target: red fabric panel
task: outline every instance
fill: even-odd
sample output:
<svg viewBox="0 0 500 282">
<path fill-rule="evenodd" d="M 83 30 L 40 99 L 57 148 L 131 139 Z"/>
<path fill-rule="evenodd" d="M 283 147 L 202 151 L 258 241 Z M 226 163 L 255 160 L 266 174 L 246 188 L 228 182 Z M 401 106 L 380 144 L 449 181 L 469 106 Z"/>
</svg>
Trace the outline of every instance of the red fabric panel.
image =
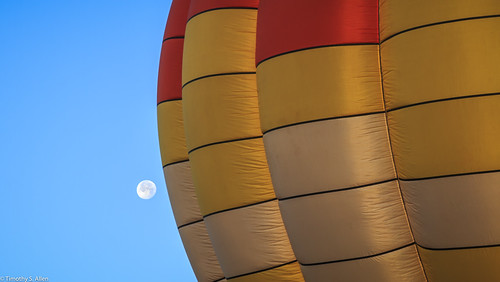
<svg viewBox="0 0 500 282">
<path fill-rule="evenodd" d="M 174 37 L 179 37 L 184 36 L 187 18 L 188 9 L 189 11 L 190 0 L 173 0 L 171 6 L 166 26 L 163 39 Z"/>
<path fill-rule="evenodd" d="M 370 43 L 378 43 L 378 0 L 317 0 L 313 1 L 307 0 L 261 0 L 259 8 L 257 27 L 257 40 L 256 63 L 272 56 L 296 50 L 318 46 L 345 44 Z"/>
<path fill-rule="evenodd" d="M 164 42 L 162 46 L 158 76 L 157 97 L 157 103 L 159 103 L 167 100 L 178 99 L 182 98 L 182 59 L 184 39 L 171 39 Z"/>
<path fill-rule="evenodd" d="M 205 11 L 221 8 L 230 8 L 234 7 L 243 8 L 257 8 L 259 4 L 259 0 L 192 0 L 188 15 L 188 20 L 195 15 Z"/>
</svg>

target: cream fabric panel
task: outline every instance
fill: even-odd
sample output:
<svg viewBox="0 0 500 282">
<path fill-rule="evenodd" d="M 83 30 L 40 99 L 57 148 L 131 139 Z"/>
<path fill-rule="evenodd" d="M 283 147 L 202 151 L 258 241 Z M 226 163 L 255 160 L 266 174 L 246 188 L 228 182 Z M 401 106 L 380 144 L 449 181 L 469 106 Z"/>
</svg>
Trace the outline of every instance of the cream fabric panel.
<svg viewBox="0 0 500 282">
<path fill-rule="evenodd" d="M 454 100 L 428 104 L 398 110 L 388 113 L 391 137 L 399 176 L 403 179 L 410 179 L 473 172 L 496 170 L 500 168 L 500 95 Z"/>
<path fill-rule="evenodd" d="M 412 243 L 413 241 L 403 209 L 403 205 L 396 181 L 354 189 L 307 196 L 279 201 L 284 222 L 297 258 L 303 264 L 307 264 L 340 260 L 361 257 L 385 252 Z"/>
<path fill-rule="evenodd" d="M 191 110 L 184 118 L 186 124 L 189 124 L 192 128 L 186 131 L 187 146 L 189 150 L 202 145 L 228 140 L 258 136 L 261 136 L 259 112 L 256 106 L 258 103 L 255 74 L 241 75 L 234 75 L 216 76 L 196 81 L 187 85 L 183 89 L 183 104 Z"/>
<path fill-rule="evenodd" d="M 322 191 L 365 185 L 395 178 L 395 174 L 389 144 L 384 114 L 373 114 L 371 115 L 322 121 L 288 127 L 272 131 L 264 135 L 264 142 L 276 193 L 279 198 L 283 198 Z"/>
<path fill-rule="evenodd" d="M 370 45 L 361 45 L 359 46 L 337 46 L 306 50 L 283 55 L 265 61 L 259 65 L 257 75 L 259 92 L 264 93 L 259 99 L 263 132 L 280 126 L 318 119 L 375 112 L 384 110 L 381 89 L 379 69 L 378 46 Z"/>
<path fill-rule="evenodd" d="M 164 172 L 169 198 L 176 221 L 178 227 L 195 221 L 202 220 L 202 218 L 194 186 L 192 181 L 191 170 L 189 161 L 174 164 L 164 167 Z"/>
<path fill-rule="evenodd" d="M 497 76 L 500 72 L 500 52 L 494 52 L 500 49 L 500 17 L 450 23 L 414 30 L 390 39 L 381 45 L 382 59 L 382 68 L 384 76 L 384 89 L 388 110 L 398 107 L 422 102 L 448 98 L 489 93 L 498 93 L 500 88 L 500 80 Z"/>
<path fill-rule="evenodd" d="M 500 247 L 479 248 L 455 250 L 429 250 L 418 247 L 429 281 L 444 282 L 452 281 L 455 282 L 473 282 L 480 281 L 489 282 L 500 281 L 500 269 L 499 265 L 500 257 Z"/>
<path fill-rule="evenodd" d="M 390 0 L 380 0 L 380 13 L 382 16 L 380 22 L 380 29 L 381 39 L 383 40 L 390 36 L 407 29 L 429 24 L 451 20 L 500 14 L 500 1 L 496 0 L 476 0 L 472 1 L 468 0 L 426 0 L 412 1 Z"/>
<path fill-rule="evenodd" d="M 411 219 L 415 238 L 420 245 L 430 248 L 447 248 L 490 245 L 499 243 L 500 233 L 500 226 L 499 222 L 500 216 L 500 172 L 488 173 L 414 181 L 401 181 L 401 186 L 403 191 L 408 213 Z"/>
<path fill-rule="evenodd" d="M 192 80 L 203 76 L 223 73 L 246 72 L 255 72 L 255 39 L 257 10 L 239 9 L 221 9 L 200 14 L 190 19 L 187 24 L 185 41 L 183 55 L 183 69 L 182 80 L 183 85 Z"/>
<path fill-rule="evenodd" d="M 279 210 L 277 200 L 272 201 L 259 204 L 218 213 L 205 217 L 205 221 L 224 273 L 228 279 L 234 276 L 261 270 L 289 262 L 294 261 L 295 257 L 291 248 L 282 220 Z"/>
<path fill-rule="evenodd" d="M 378 282 L 422 282 L 426 281 L 418 260 L 414 258 L 418 256 L 415 246 L 413 245 L 383 255 L 357 260 L 310 266 L 302 266 L 302 271 L 306 281 L 323 282 L 332 282 L 336 281 L 341 282 L 359 282 L 363 281 Z"/>
<path fill-rule="evenodd" d="M 163 166 L 170 163 L 186 160 L 188 159 L 186 145 L 186 141 L 184 133 L 184 126 L 182 116 L 182 100 L 174 100 L 161 103 L 157 106 L 158 132 L 161 156 Z"/>
<path fill-rule="evenodd" d="M 179 228 L 179 232 L 188 257 L 198 281 L 211 282 L 225 277 L 224 276 L 220 267 L 205 226 L 205 222 L 199 222 Z"/>
</svg>

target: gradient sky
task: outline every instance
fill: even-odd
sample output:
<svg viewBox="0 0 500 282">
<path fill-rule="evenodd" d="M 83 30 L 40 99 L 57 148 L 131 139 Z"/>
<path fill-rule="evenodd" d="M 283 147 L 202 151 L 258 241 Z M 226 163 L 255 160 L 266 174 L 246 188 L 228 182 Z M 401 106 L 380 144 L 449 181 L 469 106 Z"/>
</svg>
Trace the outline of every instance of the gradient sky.
<svg viewBox="0 0 500 282">
<path fill-rule="evenodd" d="M 32 0 L 0 0 L 0 7 L 0 178 L 1 182 L 0 223 L 0 276 L 47 276 L 51 282 L 110 281 L 195 281 L 176 228 L 163 178 L 157 134 L 156 109 L 156 84 L 161 42 L 170 4 L 168 0 L 88 0 L 76 1 Z M 136 193 L 136 186 L 142 179 L 149 179 L 157 183 L 157 194 L 152 200 L 141 200 Z"/>
</svg>

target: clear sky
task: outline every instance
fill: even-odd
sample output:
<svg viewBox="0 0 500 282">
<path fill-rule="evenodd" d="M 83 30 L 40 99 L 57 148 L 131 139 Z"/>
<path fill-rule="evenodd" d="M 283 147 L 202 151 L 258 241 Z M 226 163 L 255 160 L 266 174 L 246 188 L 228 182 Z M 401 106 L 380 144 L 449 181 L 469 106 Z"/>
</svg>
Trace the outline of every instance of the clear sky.
<svg viewBox="0 0 500 282">
<path fill-rule="evenodd" d="M 32 0 L 0 0 L 0 221 L 0 276 L 47 276 L 51 282 L 108 281 L 195 281 L 176 228 L 164 182 L 158 144 L 156 114 L 156 81 L 163 32 L 170 5 L 168 0 Z M 157 184 L 157 195 L 149 200 L 141 200 L 136 193 L 136 186 L 142 179 L 150 179 Z"/>
</svg>

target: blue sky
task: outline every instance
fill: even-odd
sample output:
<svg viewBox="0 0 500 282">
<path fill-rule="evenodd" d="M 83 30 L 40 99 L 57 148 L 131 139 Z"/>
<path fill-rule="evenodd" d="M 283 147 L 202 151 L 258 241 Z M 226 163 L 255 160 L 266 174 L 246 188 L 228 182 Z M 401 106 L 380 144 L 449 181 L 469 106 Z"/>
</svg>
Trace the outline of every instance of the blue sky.
<svg viewBox="0 0 500 282">
<path fill-rule="evenodd" d="M 1 183 L 0 222 L 0 276 L 45 276 L 51 281 L 195 281 L 177 231 L 163 178 L 158 144 L 156 114 L 156 79 L 163 31 L 171 1 L 129 1 L 125 0 L 45 1 L 1 0 L 0 5 L 0 133 L 0 179 Z M 136 186 L 142 179 L 150 179 L 157 184 L 157 195 L 150 200 L 141 200 L 136 193 Z"/>
</svg>

